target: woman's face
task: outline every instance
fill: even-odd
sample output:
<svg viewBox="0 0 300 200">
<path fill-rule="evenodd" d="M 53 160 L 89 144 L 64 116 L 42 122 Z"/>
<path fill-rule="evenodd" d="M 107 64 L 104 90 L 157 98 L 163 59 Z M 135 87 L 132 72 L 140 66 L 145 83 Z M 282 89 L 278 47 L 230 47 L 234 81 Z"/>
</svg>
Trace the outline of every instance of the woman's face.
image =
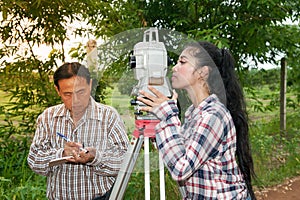
<svg viewBox="0 0 300 200">
<path fill-rule="evenodd" d="M 197 50 L 194 48 L 189 47 L 184 50 L 183 51 L 179 57 L 177 64 L 173 67 L 172 82 L 172 87 L 175 89 L 187 89 L 187 88 L 195 86 L 196 83 L 197 85 L 199 78 L 198 74 L 199 75 L 196 71 L 196 58 L 190 53 L 194 50 Z"/>
</svg>

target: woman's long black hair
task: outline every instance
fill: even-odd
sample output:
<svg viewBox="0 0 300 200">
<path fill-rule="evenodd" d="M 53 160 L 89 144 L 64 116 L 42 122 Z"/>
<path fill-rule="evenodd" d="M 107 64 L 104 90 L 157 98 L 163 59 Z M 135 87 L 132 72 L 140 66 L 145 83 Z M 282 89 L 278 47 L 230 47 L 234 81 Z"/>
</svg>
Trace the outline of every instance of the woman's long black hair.
<svg viewBox="0 0 300 200">
<path fill-rule="evenodd" d="M 238 161 L 238 164 L 243 175 L 250 195 L 252 200 L 256 199 L 253 189 L 252 190 L 251 178 L 255 176 L 251 151 L 249 140 L 249 133 L 248 118 L 246 110 L 246 105 L 243 92 L 239 81 L 237 76 L 235 72 L 235 62 L 233 57 L 229 51 L 225 49 L 220 49 L 213 44 L 205 41 L 198 42 L 208 53 L 214 61 L 220 72 L 224 85 L 226 92 L 227 107 L 231 114 L 236 128 L 237 136 L 237 151 L 236 153 Z"/>
</svg>

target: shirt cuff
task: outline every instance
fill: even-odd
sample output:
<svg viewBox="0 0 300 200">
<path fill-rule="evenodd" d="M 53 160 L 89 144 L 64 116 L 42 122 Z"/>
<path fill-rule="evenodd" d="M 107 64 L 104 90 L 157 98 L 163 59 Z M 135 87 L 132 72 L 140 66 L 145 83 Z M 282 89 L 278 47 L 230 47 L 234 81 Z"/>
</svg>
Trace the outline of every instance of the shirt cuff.
<svg viewBox="0 0 300 200">
<path fill-rule="evenodd" d="M 175 101 L 173 100 L 170 100 L 163 102 L 160 106 L 153 111 L 153 112 L 157 117 L 159 119 L 162 121 L 166 121 L 172 117 L 174 116 L 178 116 L 179 112 L 179 110 Z"/>
<path fill-rule="evenodd" d="M 101 165 L 101 158 L 100 160 L 101 157 L 100 152 L 96 150 L 96 154 L 94 160 L 90 162 L 86 163 L 88 164 L 86 165 L 97 166 Z"/>
<path fill-rule="evenodd" d="M 58 158 L 62 158 L 63 157 L 63 153 L 64 149 L 62 148 L 61 148 L 57 150 L 56 155 L 55 157 Z"/>
</svg>

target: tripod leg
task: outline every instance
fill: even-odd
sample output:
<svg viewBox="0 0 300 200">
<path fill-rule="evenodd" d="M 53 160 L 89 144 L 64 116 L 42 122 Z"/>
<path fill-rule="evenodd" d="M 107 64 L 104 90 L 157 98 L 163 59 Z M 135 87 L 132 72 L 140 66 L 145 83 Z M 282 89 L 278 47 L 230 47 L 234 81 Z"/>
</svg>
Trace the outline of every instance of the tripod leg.
<svg viewBox="0 0 300 200">
<path fill-rule="evenodd" d="M 162 158 L 162 154 L 158 151 L 159 168 L 159 172 L 160 188 L 160 200 L 165 200 L 165 179 L 164 168 L 164 164 Z M 157 145 L 155 141 L 155 140 L 152 141 L 154 148 L 158 150 Z"/>
<path fill-rule="evenodd" d="M 164 164 L 163 162 L 161 153 L 159 151 L 159 156 L 158 154 L 159 160 L 159 169 L 160 185 L 160 200 L 165 200 L 165 179 L 164 168 Z"/>
<path fill-rule="evenodd" d="M 116 180 L 110 196 L 109 200 L 122 200 L 129 181 L 131 175 L 137 160 L 143 141 L 143 135 L 139 135 L 141 136 L 138 138 L 133 138 L 127 152 Z"/>
<path fill-rule="evenodd" d="M 149 147 L 149 137 L 145 137 L 144 140 L 144 163 L 145 181 L 145 200 L 150 200 L 150 164 Z"/>
</svg>

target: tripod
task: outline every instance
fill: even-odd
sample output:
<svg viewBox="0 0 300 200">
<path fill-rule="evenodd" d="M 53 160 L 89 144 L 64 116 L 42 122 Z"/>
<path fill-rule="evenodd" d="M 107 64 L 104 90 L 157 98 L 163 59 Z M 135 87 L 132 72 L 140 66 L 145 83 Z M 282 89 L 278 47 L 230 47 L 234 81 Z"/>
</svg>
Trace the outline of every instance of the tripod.
<svg viewBox="0 0 300 200">
<path fill-rule="evenodd" d="M 109 199 L 112 200 L 122 200 L 129 181 L 131 175 L 136 163 L 138 155 L 141 149 L 143 142 L 144 144 L 144 155 L 145 189 L 145 200 L 150 200 L 150 166 L 149 147 L 150 139 L 155 137 L 155 125 L 160 121 L 156 119 L 137 119 L 135 122 L 135 129 L 133 133 L 133 137 L 127 152 L 116 180 Z M 164 165 L 161 157 L 159 154 L 159 166 L 160 188 L 160 199 L 165 200 L 165 188 L 164 169 Z M 154 144 L 156 148 L 156 144 L 154 143 Z"/>
</svg>

